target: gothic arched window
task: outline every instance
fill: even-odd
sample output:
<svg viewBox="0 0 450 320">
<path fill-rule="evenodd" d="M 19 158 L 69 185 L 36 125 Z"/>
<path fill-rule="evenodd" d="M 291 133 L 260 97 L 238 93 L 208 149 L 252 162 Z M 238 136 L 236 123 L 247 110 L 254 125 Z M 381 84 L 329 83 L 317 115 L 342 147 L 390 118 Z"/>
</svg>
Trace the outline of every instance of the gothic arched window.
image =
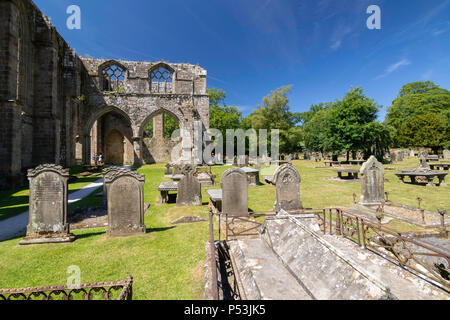
<svg viewBox="0 0 450 320">
<path fill-rule="evenodd" d="M 112 91 L 121 90 L 121 88 L 123 88 L 125 80 L 126 70 L 126 69 L 116 64 L 111 64 L 107 66 L 102 70 L 103 86 L 103 90 L 106 91 Z"/>
<path fill-rule="evenodd" d="M 150 71 L 150 86 L 151 92 L 160 93 L 171 93 L 172 91 L 173 75 L 173 71 L 170 67 L 163 65 L 158 65 Z"/>
</svg>

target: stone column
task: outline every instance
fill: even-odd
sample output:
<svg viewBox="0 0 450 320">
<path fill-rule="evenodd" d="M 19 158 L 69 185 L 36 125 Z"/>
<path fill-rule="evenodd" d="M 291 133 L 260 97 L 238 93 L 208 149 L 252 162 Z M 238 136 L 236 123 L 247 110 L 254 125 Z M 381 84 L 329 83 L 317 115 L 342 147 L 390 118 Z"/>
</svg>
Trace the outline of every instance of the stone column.
<svg viewBox="0 0 450 320">
<path fill-rule="evenodd" d="M 83 135 L 82 138 L 82 161 L 83 165 L 89 165 L 91 162 L 91 155 L 90 151 L 91 147 L 90 148 L 91 142 L 91 137 L 88 135 Z"/>
<path fill-rule="evenodd" d="M 153 118 L 153 138 L 162 139 L 164 138 L 164 113 L 161 113 Z"/>
<path fill-rule="evenodd" d="M 138 166 L 142 165 L 142 141 L 141 137 L 136 137 L 136 136 L 132 138 L 133 143 L 134 155 L 134 159 L 133 164 L 134 166 Z"/>
</svg>

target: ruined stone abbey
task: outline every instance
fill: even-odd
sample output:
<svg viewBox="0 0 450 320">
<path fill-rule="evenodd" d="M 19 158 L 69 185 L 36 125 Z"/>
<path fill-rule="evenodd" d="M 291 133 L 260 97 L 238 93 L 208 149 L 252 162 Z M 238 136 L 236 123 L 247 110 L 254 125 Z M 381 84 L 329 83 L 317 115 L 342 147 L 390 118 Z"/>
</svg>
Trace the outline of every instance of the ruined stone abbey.
<svg viewBox="0 0 450 320">
<path fill-rule="evenodd" d="M 79 57 L 64 40 L 50 22 L 30 0 L 0 0 L 0 189 L 16 187 L 24 183 L 26 170 L 43 163 L 52 163 L 68 167 L 78 164 L 91 164 L 94 155 L 103 154 L 105 163 L 120 164 L 137 164 L 169 161 L 174 148 L 181 155 L 192 155 L 192 143 L 186 142 L 181 136 L 182 143 L 176 144 L 163 136 L 164 113 L 175 119 L 180 128 L 192 132 L 194 125 L 200 125 L 205 129 L 209 129 L 209 100 L 206 90 L 206 71 L 198 66 L 185 63 L 137 62 L 84 58 Z M 153 138 L 144 138 L 144 128 L 153 118 Z"/>
</svg>

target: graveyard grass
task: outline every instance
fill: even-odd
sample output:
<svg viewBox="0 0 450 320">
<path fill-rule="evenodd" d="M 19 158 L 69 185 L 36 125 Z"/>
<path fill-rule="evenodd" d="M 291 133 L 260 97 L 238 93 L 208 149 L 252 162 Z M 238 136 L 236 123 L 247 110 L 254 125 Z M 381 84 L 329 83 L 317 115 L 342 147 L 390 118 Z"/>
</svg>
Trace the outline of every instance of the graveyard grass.
<svg viewBox="0 0 450 320">
<path fill-rule="evenodd" d="M 161 300 L 170 299 L 202 299 L 204 292 L 204 264 L 205 244 L 208 239 L 208 222 L 178 225 L 171 225 L 171 221 L 185 215 L 198 215 L 208 221 L 207 198 L 204 187 L 202 193 L 204 206 L 198 207 L 178 207 L 174 204 L 162 205 L 158 204 L 159 194 L 157 187 L 164 178 L 164 164 L 144 165 L 138 171 L 147 176 L 144 188 L 145 202 L 152 204 L 145 216 L 147 231 L 146 235 L 123 238 L 106 238 L 106 228 L 99 228 L 72 232 L 78 236 L 75 242 L 68 244 L 49 244 L 29 246 L 18 246 L 21 237 L 0 243 L 0 266 L 2 273 L 0 280 L 0 288 L 11 288 L 65 284 L 68 276 L 65 272 L 70 265 L 77 265 L 81 268 L 82 283 L 124 280 L 129 274 L 134 277 L 133 298 Z M 338 176 L 333 168 L 313 168 L 324 164 L 310 161 L 293 161 L 301 175 L 301 196 L 304 207 L 317 209 L 334 206 L 349 206 L 353 199 L 353 192 L 360 196 L 360 183 L 346 183 L 329 181 L 328 178 Z M 384 166 L 397 169 L 385 171 L 385 191 L 390 192 L 389 199 L 395 202 L 417 207 L 417 197 L 422 197 L 422 208 L 435 211 L 439 208 L 450 209 L 450 186 L 433 188 L 407 184 L 401 184 L 395 174 L 398 169 L 417 167 L 417 159 L 407 158 L 402 163 Z M 249 188 L 249 208 L 254 211 L 272 210 L 275 199 L 275 187 L 267 185 Z M 79 202 L 77 206 L 99 205 L 102 199 L 92 195 Z M 409 225 L 395 220 L 388 225 L 401 231 L 410 230 L 421 231 Z M 219 181 L 223 172 L 230 167 L 212 167 L 217 183 L 215 188 L 219 188 Z M 264 168 L 261 174 L 261 182 L 265 171 L 270 174 L 271 168 Z"/>
</svg>

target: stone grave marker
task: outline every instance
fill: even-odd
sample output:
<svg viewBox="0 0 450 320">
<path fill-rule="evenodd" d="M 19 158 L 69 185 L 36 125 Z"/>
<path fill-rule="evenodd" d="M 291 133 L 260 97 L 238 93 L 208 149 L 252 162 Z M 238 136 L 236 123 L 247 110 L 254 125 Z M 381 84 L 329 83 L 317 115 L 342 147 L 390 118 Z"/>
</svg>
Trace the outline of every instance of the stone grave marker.
<svg viewBox="0 0 450 320">
<path fill-rule="evenodd" d="M 450 150 L 446 149 L 443 151 L 443 158 L 446 160 L 450 160 Z"/>
<path fill-rule="evenodd" d="M 30 184 L 29 215 L 29 221 L 25 238 L 18 243 L 22 245 L 44 243 L 55 243 L 70 242 L 75 240 L 75 236 L 70 233 L 67 217 L 69 170 L 57 165 L 51 164 L 44 164 L 32 169 L 28 170 L 28 177 Z"/>
<path fill-rule="evenodd" d="M 190 170 L 191 166 L 186 166 L 184 172 L 184 176 L 178 183 L 177 206 L 201 206 L 202 204 L 201 184 L 197 178 L 194 174 L 194 169 Z"/>
<path fill-rule="evenodd" d="M 231 168 L 224 172 L 221 178 L 222 198 L 222 212 L 226 213 L 230 216 L 248 216 L 248 181 L 247 174 L 242 169 L 238 168 Z"/>
<path fill-rule="evenodd" d="M 382 164 L 378 162 L 375 156 L 371 156 L 362 166 L 360 170 L 360 173 L 362 177 L 361 182 L 361 203 L 365 204 L 370 203 L 381 203 L 384 199 L 384 169 Z"/>
<path fill-rule="evenodd" d="M 172 176 L 172 167 L 169 163 L 165 165 L 166 169 L 164 173 L 165 176 Z"/>
<path fill-rule="evenodd" d="M 274 209 L 277 213 L 281 210 L 289 211 L 292 210 L 299 210 L 303 208 L 300 196 L 300 185 L 301 179 L 298 171 L 293 165 L 289 164 L 285 164 L 277 168 L 274 174 L 274 182 L 276 186 L 276 200 Z"/>
<path fill-rule="evenodd" d="M 108 228 L 107 232 L 108 236 L 124 236 L 140 234 L 145 234 L 146 228 L 144 221 L 144 215 L 143 188 L 145 181 L 145 175 L 140 175 L 134 171 L 126 169 L 119 169 L 111 172 L 105 175 L 104 180 L 107 192 Z"/>
</svg>

